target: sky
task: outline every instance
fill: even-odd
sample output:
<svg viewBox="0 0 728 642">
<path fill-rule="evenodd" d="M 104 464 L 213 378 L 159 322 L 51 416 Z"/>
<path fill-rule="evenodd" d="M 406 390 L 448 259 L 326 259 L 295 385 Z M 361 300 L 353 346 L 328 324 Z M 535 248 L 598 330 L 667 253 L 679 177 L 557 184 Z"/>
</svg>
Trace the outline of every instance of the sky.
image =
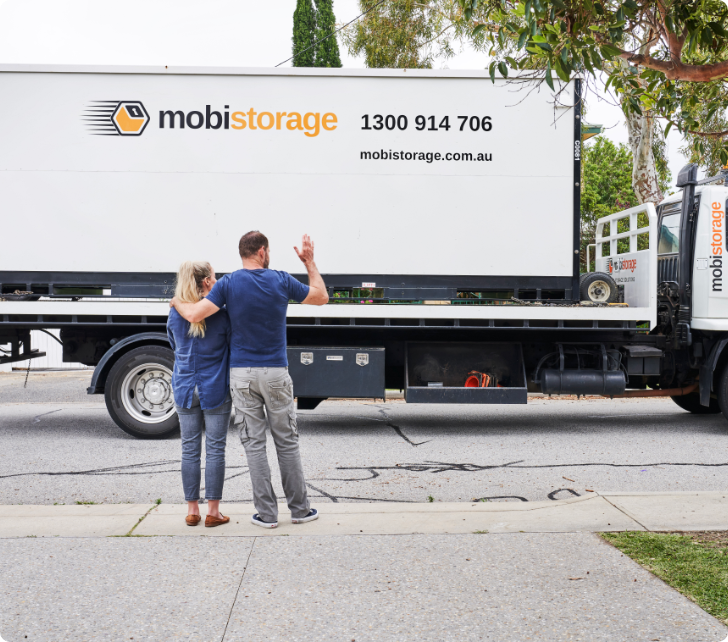
<svg viewBox="0 0 728 642">
<path fill-rule="evenodd" d="M 0 63 L 31 64 L 161 65 L 180 66 L 274 67 L 291 56 L 292 17 L 296 0 L 279 0 L 264 2 L 249 0 L 66 0 L 0 0 Z M 585 122 L 606 126 L 605 135 L 616 143 L 627 143 L 627 131 L 621 111 L 612 98 L 597 94 L 587 96 L 588 113 Z M 467 48 L 454 57 L 437 63 L 436 67 L 454 69 L 485 69 L 488 63 L 486 56 Z M 674 181 L 680 168 L 688 162 L 679 151 L 682 141 L 678 131 L 672 130 L 668 138 L 668 158 Z M 345 23 L 357 17 L 360 12 L 358 0 L 333 0 L 337 23 Z M 364 59 L 350 56 L 340 44 L 343 66 L 364 68 Z"/>
</svg>

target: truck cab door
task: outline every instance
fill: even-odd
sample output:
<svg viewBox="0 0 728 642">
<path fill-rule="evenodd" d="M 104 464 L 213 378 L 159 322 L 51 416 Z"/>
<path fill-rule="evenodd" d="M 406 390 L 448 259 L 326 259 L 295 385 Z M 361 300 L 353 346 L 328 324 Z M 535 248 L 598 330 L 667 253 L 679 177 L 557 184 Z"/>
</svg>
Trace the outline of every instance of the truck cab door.
<svg viewBox="0 0 728 642">
<path fill-rule="evenodd" d="M 706 330 L 728 330 L 728 285 L 725 274 L 726 262 L 726 201 L 728 197 L 728 188 L 720 186 L 707 186 L 702 189 L 695 238 L 695 247 L 693 269 L 692 307 L 694 320 L 693 327 Z"/>
</svg>

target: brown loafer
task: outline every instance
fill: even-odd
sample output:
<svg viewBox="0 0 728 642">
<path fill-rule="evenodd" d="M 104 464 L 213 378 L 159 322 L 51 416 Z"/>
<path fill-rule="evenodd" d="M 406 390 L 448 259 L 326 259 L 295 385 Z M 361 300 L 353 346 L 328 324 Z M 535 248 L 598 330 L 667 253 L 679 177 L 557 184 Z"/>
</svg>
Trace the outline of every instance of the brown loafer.
<svg viewBox="0 0 728 642">
<path fill-rule="evenodd" d="M 185 520 L 188 526 L 195 526 L 199 524 L 201 520 L 201 516 L 199 515 L 188 515 Z"/>
<path fill-rule="evenodd" d="M 230 518 L 225 516 L 221 514 L 221 518 L 216 517 L 209 515 L 206 516 L 205 527 L 215 527 L 229 522 Z"/>
</svg>

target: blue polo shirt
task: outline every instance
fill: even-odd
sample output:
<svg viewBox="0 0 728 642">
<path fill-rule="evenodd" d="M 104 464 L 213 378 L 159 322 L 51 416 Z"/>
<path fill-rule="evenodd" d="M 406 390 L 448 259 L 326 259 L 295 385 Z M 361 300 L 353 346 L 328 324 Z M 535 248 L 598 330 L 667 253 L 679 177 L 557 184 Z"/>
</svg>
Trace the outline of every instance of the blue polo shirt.
<svg viewBox="0 0 728 642">
<path fill-rule="evenodd" d="M 202 410 L 217 408 L 226 401 L 229 389 L 229 347 L 231 328 L 228 313 L 223 308 L 205 320 L 206 330 L 204 337 L 193 337 L 189 335 L 190 323 L 181 317 L 173 307 L 168 315 L 167 332 L 170 343 L 175 352 L 175 360 L 172 381 L 175 404 L 183 408 L 191 408 L 194 390 L 196 385 Z"/>
<path fill-rule="evenodd" d="M 286 315 L 289 299 L 301 303 L 309 294 L 309 286 L 303 284 L 286 272 L 267 269 L 246 270 L 242 269 L 221 277 L 206 298 L 221 309 L 225 305 L 229 314 L 232 331 L 231 344 L 230 367 L 287 367 L 286 334 Z"/>
</svg>

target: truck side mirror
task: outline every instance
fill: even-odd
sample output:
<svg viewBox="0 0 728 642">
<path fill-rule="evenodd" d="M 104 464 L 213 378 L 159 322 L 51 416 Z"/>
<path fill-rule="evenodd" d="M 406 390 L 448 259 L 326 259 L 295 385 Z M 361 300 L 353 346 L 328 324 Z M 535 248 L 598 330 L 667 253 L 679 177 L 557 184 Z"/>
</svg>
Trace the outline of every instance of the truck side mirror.
<svg viewBox="0 0 728 642">
<path fill-rule="evenodd" d="M 676 185 L 679 189 L 688 185 L 693 185 L 697 183 L 697 173 L 698 167 L 696 163 L 691 163 L 681 169 L 678 176 Z"/>
</svg>

